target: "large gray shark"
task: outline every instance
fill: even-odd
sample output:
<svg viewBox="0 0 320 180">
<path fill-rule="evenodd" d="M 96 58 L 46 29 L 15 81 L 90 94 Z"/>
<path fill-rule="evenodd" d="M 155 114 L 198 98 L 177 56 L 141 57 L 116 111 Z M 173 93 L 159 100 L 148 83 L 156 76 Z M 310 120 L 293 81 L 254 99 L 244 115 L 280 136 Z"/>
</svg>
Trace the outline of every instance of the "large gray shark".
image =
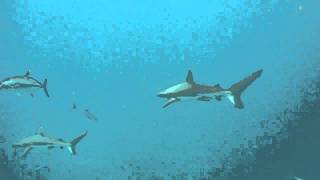
<svg viewBox="0 0 320 180">
<path fill-rule="evenodd" d="M 253 73 L 249 76 L 238 82 L 234 84 L 228 89 L 221 88 L 219 84 L 213 86 L 203 85 L 199 84 L 194 81 L 192 72 L 189 69 L 186 79 L 186 81 L 179 84 L 173 86 L 159 93 L 158 92 L 158 97 L 164 98 L 168 99 L 166 103 L 163 107 L 164 108 L 176 102 L 186 99 L 192 99 L 202 101 L 209 101 L 214 98 L 219 101 L 220 101 L 222 97 L 227 97 L 234 106 L 236 108 L 243 109 L 244 105 L 240 97 L 242 92 L 252 83 L 258 78 L 262 75 L 262 69 Z"/>
<path fill-rule="evenodd" d="M 4 80 L 0 81 L 0 90 L 3 89 L 16 89 L 35 88 L 42 88 L 44 91 L 47 97 L 49 97 L 49 94 L 47 88 L 47 79 L 45 79 L 43 83 L 32 77 L 31 76 L 30 72 L 29 71 L 24 75 L 16 76 L 5 78 Z"/>
<path fill-rule="evenodd" d="M 74 155 L 76 154 L 76 145 L 87 135 L 87 131 L 86 131 L 80 135 L 69 142 L 67 142 L 62 139 L 58 139 L 46 136 L 44 132 L 42 127 L 40 127 L 38 131 L 34 135 L 27 137 L 23 139 L 19 142 L 12 145 L 12 146 L 15 150 L 19 148 L 23 148 L 24 151 L 22 156 L 23 158 L 27 156 L 28 154 L 33 148 L 44 147 L 48 148 L 49 150 L 58 147 L 62 150 L 65 146 L 73 156 Z"/>
</svg>

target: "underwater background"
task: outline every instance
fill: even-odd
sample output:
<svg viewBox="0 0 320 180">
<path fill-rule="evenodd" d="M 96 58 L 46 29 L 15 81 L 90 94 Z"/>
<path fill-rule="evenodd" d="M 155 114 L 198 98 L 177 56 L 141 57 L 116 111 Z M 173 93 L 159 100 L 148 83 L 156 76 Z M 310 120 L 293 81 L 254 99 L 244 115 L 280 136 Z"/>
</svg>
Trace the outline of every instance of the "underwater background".
<svg viewBox="0 0 320 180">
<path fill-rule="evenodd" d="M 269 0 L 174 1 L 128 0 L 111 1 L 95 0 L 90 1 L 32 0 L 0 0 L 0 75 L 2 79 L 11 76 L 24 74 L 28 71 L 39 80 L 48 79 L 49 98 L 40 90 L 35 90 L 33 98 L 28 90 L 0 90 L 0 180 L 31 179 L 101 180 L 108 179 L 166 179 L 271 180 L 290 180 L 298 177 L 304 180 L 316 180 L 320 178 L 318 168 L 320 144 L 319 140 L 320 90 L 319 72 L 320 62 L 320 48 L 319 39 L 320 25 L 319 0 Z M 263 75 L 243 93 L 244 109 L 235 109 L 228 100 L 206 102 L 179 102 L 163 110 L 164 100 L 156 96 L 158 92 L 176 83 L 183 82 L 189 69 L 193 71 L 195 82 L 211 85 L 219 83 L 223 87 L 227 88 L 256 70 L 263 69 Z M 62 138 L 68 141 L 87 129 L 89 135 L 77 145 L 77 156 L 72 156 L 65 150 L 34 149 L 25 160 L 13 158 L 12 144 L 35 133 L 41 125 L 49 136 Z M 88 108 L 97 118 L 96 122 L 86 118 L 82 112 Z M 73 104 L 77 104 L 77 109 L 73 110 Z"/>
</svg>

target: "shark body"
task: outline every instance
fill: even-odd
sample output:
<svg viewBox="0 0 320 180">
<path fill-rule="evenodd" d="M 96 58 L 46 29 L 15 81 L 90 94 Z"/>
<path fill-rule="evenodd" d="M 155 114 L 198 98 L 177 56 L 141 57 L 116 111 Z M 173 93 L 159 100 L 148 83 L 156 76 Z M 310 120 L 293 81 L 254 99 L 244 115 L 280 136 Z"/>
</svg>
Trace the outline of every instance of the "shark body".
<svg viewBox="0 0 320 180">
<path fill-rule="evenodd" d="M 25 158 L 33 148 L 45 147 L 49 149 L 58 148 L 56 147 L 63 149 L 65 146 L 73 156 L 74 155 L 76 154 L 76 145 L 87 135 L 87 131 L 86 131 L 80 135 L 69 142 L 67 142 L 62 139 L 53 138 L 45 135 L 43 128 L 39 128 L 39 130 L 34 135 L 27 137 L 16 143 L 11 146 L 16 150 L 17 149 L 23 149 L 24 151 L 22 157 Z"/>
<path fill-rule="evenodd" d="M 6 78 L 1 81 L 0 82 L 0 90 L 3 89 L 22 89 L 35 88 L 39 88 L 43 89 L 47 97 L 49 97 L 49 94 L 47 88 L 47 79 L 45 79 L 43 83 L 32 77 L 31 76 L 30 72 L 26 72 L 26 74 L 24 75 L 10 77 Z"/>
<path fill-rule="evenodd" d="M 174 103 L 187 99 L 191 99 L 201 101 L 210 101 L 214 99 L 221 101 L 222 97 L 227 97 L 234 106 L 236 108 L 243 109 L 244 105 L 240 97 L 242 92 L 251 84 L 258 78 L 261 76 L 263 70 L 262 69 L 253 73 L 242 80 L 232 85 L 230 88 L 226 89 L 222 88 L 219 84 L 213 85 L 215 86 L 203 85 L 199 84 L 194 81 L 192 72 L 189 69 L 185 82 L 183 82 L 168 88 L 158 94 L 158 98 L 159 97 L 168 99 L 167 100 L 163 107 L 164 108 Z"/>
</svg>

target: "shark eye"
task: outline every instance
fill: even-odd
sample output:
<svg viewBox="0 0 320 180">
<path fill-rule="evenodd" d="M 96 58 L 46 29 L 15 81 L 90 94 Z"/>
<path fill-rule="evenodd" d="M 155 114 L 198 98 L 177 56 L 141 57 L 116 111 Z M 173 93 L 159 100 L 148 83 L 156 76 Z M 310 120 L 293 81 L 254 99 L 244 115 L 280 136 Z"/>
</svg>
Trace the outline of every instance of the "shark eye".
<svg viewBox="0 0 320 180">
<path fill-rule="evenodd" d="M 60 145 L 60 149 L 63 149 L 65 147 L 61 146 Z"/>
</svg>

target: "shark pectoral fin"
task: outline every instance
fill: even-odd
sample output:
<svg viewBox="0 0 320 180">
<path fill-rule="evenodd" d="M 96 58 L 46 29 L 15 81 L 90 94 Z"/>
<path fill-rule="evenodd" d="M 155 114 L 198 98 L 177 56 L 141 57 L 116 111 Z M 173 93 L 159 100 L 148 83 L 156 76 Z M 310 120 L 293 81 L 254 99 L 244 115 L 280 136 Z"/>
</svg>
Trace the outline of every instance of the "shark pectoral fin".
<svg viewBox="0 0 320 180">
<path fill-rule="evenodd" d="M 200 97 L 196 100 L 202 101 L 206 101 L 207 102 L 211 100 L 213 98 L 206 96 L 202 96 Z"/>
<path fill-rule="evenodd" d="M 171 98 L 165 103 L 167 104 L 163 105 L 163 108 L 166 108 L 167 107 L 175 102 L 179 101 L 179 99 L 177 98 Z"/>
<path fill-rule="evenodd" d="M 24 159 L 25 157 L 26 159 L 26 157 L 32 149 L 32 147 L 26 147 L 24 150 L 23 155 L 20 157 Z"/>
</svg>

